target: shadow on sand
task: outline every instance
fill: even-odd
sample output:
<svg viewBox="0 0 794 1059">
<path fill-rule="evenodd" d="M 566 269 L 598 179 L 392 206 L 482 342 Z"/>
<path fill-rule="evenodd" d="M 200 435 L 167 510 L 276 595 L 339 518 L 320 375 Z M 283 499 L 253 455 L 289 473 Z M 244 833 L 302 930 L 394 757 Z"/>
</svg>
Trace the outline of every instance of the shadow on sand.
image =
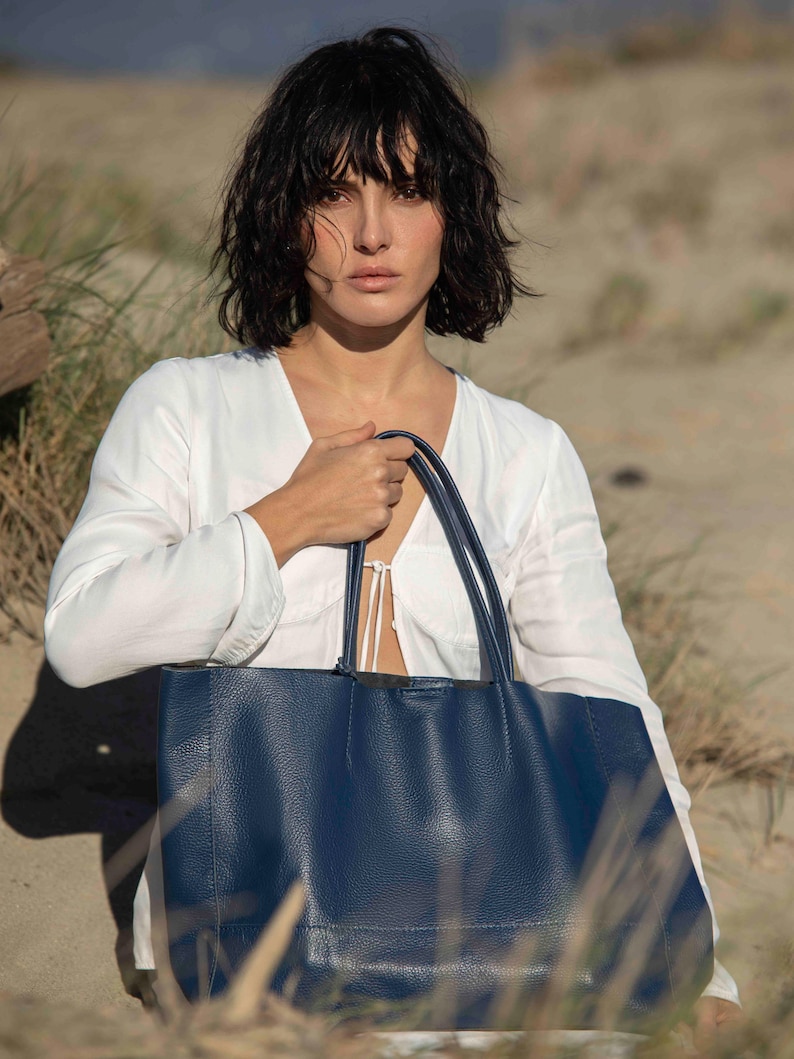
<svg viewBox="0 0 794 1059">
<path fill-rule="evenodd" d="M 155 745 L 159 669 L 155 669 L 85 689 L 75 689 L 61 682 L 45 661 L 39 673 L 35 695 L 7 748 L 0 795 L 3 820 L 22 836 L 35 839 L 83 833 L 99 833 L 102 837 L 103 865 L 143 826 L 152 819 L 156 806 Z M 122 979 L 129 992 L 137 995 L 131 940 L 132 902 L 142 863 L 107 894 L 118 931 L 116 953 Z"/>
</svg>

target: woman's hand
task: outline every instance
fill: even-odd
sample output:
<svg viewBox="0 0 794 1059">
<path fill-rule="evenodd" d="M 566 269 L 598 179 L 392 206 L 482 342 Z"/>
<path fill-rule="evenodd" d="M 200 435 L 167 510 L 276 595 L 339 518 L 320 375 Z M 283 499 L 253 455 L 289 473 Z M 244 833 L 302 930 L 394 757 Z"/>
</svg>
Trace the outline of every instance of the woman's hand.
<svg viewBox="0 0 794 1059">
<path fill-rule="evenodd" d="M 695 1004 L 693 1009 L 695 1018 L 694 1031 L 694 1044 L 699 1054 L 708 1055 L 711 1045 L 719 1042 L 733 1027 L 731 1026 L 743 1018 L 742 1009 L 729 1001 L 714 997 L 701 997 Z"/>
<path fill-rule="evenodd" d="M 664 1051 L 665 1055 L 675 1056 L 681 1059 L 698 1056 L 704 1059 L 717 1054 L 722 1055 L 725 1044 L 729 1041 L 732 1030 L 744 1017 L 742 1009 L 729 1001 L 713 997 L 701 997 L 694 1005 L 690 1016 L 686 1022 L 679 1023 L 669 1041 L 674 1047 Z"/>
<path fill-rule="evenodd" d="M 287 483 L 245 510 L 259 523 L 268 538 L 280 567 L 300 549 L 315 544 L 346 544 L 352 541 L 367 539 L 390 524 L 393 506 L 402 498 L 402 483 L 407 473 L 407 461 L 414 451 L 414 444 L 405 438 L 375 439 L 376 427 L 370 420 L 361 427 L 314 440 Z"/>
</svg>

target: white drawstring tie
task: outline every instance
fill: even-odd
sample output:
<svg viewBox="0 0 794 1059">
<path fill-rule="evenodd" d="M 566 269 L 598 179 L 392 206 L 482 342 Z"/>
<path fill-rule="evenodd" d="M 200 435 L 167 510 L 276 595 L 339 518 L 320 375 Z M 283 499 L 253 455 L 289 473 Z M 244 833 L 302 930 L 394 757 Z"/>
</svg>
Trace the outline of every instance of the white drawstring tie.
<svg viewBox="0 0 794 1059">
<path fill-rule="evenodd" d="M 366 663 L 375 596 L 377 591 L 378 598 L 371 669 L 369 671 L 373 672 L 377 671 L 377 662 L 381 637 L 384 595 L 386 580 L 386 574 L 390 572 L 391 566 L 380 560 L 365 561 L 364 566 L 372 569 L 373 573 L 369 595 L 367 616 L 363 636 L 361 666 L 361 671 L 366 671 Z"/>
</svg>

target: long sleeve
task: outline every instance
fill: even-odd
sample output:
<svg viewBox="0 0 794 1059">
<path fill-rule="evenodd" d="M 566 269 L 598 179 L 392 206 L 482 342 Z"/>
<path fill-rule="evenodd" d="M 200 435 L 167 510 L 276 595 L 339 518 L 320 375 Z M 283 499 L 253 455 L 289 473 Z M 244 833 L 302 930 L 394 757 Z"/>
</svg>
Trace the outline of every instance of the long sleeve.
<svg viewBox="0 0 794 1059">
<path fill-rule="evenodd" d="M 212 422 L 193 423 L 180 360 L 159 362 L 132 385 L 121 400 L 96 453 L 86 499 L 56 561 L 50 583 L 45 620 L 45 652 L 55 672 L 68 683 L 82 687 L 160 664 L 191 662 L 237 664 L 249 657 L 273 632 L 285 602 L 278 568 L 267 538 L 253 519 L 242 511 L 231 512 L 215 524 L 194 525 L 191 516 L 191 429 L 212 430 Z"/>
<path fill-rule="evenodd" d="M 515 631 L 516 661 L 523 679 L 544 690 L 616 698 L 639 706 L 698 875 L 713 915 L 715 943 L 719 935 L 710 892 L 706 883 L 697 842 L 689 818 L 690 798 L 680 779 L 663 724 L 662 713 L 648 695 L 647 686 L 623 622 L 606 561 L 606 550 L 586 473 L 570 441 L 556 424 L 547 472 L 534 515 L 522 544 L 516 584 L 510 603 L 511 619 Z M 738 990 L 730 974 L 717 962 L 713 979 L 703 994 L 739 1003 Z"/>
</svg>

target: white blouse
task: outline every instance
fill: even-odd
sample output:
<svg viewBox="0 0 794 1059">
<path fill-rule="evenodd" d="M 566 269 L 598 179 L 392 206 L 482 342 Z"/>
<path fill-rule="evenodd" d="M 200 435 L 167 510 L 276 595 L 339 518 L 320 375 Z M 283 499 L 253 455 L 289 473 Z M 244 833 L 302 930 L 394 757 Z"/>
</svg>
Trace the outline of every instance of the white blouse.
<svg viewBox="0 0 794 1059">
<path fill-rule="evenodd" d="M 246 350 L 197 359 L 171 359 L 154 364 L 124 395 L 97 450 L 86 500 L 53 568 L 45 620 L 45 651 L 54 671 L 69 684 L 86 686 L 161 664 L 188 663 L 331 669 L 341 652 L 346 548 L 334 545 L 305 547 L 279 569 L 266 535 L 244 508 L 286 483 L 312 439 L 277 355 Z M 652 701 L 622 619 L 606 563 L 606 552 L 585 470 L 562 428 L 518 403 L 491 394 L 458 373 L 456 403 L 442 454 L 475 521 L 508 609 L 518 670 L 524 680 L 542 689 L 616 698 L 639 706 L 710 907 L 711 901 L 688 812 L 690 800 L 679 778 L 658 707 Z M 490 675 L 464 588 L 440 526 L 425 497 L 390 566 L 395 632 L 408 673 L 486 680 Z M 135 932 L 136 963 L 152 968 L 147 877 L 156 878 L 151 855 L 136 901 Z M 719 963 L 705 994 L 739 1003 L 736 985 Z"/>
</svg>

